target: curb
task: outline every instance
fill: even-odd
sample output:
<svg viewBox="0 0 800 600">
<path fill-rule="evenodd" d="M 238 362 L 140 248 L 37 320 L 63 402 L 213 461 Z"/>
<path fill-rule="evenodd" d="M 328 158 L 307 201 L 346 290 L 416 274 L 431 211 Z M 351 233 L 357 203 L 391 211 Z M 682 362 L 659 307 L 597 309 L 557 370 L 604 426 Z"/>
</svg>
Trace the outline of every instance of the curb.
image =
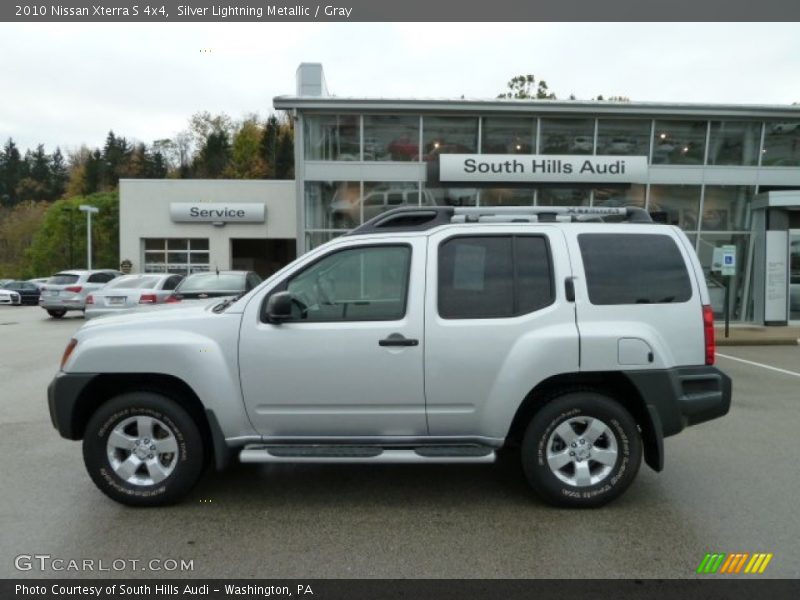
<svg viewBox="0 0 800 600">
<path fill-rule="evenodd" d="M 716 346 L 720 347 L 731 346 L 797 346 L 799 340 L 791 337 L 775 337 L 753 338 L 738 339 L 734 337 L 725 338 L 723 337 L 716 337 Z"/>
</svg>

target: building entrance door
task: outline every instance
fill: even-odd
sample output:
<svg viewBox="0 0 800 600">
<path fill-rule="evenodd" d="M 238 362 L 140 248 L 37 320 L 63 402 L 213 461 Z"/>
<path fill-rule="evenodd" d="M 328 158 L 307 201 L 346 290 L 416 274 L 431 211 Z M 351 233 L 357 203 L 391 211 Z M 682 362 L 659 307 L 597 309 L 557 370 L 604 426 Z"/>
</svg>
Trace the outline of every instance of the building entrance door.
<svg viewBox="0 0 800 600">
<path fill-rule="evenodd" d="M 790 321 L 800 322 L 800 229 L 791 229 L 789 239 L 789 266 L 790 288 L 789 292 L 790 298 Z"/>
</svg>

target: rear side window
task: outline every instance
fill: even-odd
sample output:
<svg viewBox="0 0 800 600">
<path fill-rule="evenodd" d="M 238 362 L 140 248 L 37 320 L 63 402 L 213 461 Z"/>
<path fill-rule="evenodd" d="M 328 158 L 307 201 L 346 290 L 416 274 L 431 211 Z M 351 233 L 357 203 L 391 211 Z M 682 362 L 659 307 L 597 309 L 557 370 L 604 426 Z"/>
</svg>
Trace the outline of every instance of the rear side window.
<svg viewBox="0 0 800 600">
<path fill-rule="evenodd" d="M 554 299 L 551 263 L 546 239 L 541 236 L 466 236 L 453 238 L 441 243 L 439 250 L 438 298 L 439 315 L 444 318 L 453 319 L 488 318 L 505 318 L 533 312 L 552 303 Z"/>
<path fill-rule="evenodd" d="M 579 235 L 578 239 L 584 266 L 590 302 L 596 305 L 675 303 L 688 301 L 692 295 L 690 280 L 683 257 L 673 238 L 666 235 L 589 233 Z"/>
</svg>

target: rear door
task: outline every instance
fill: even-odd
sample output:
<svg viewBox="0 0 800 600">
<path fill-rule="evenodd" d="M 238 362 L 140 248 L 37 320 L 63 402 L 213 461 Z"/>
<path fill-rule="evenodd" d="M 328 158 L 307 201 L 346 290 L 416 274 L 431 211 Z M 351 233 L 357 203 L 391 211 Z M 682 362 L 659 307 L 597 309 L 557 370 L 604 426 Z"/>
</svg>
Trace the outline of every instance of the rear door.
<svg viewBox="0 0 800 600">
<path fill-rule="evenodd" d="M 566 299 L 564 280 L 572 274 L 564 237 L 556 226 L 506 225 L 482 227 L 478 234 L 473 226 L 450 228 L 430 236 L 426 302 L 425 385 L 429 428 L 432 435 L 460 437 L 478 435 L 503 439 L 517 407 L 536 384 L 555 374 L 573 372 L 578 370 L 578 338 L 573 304 Z"/>
</svg>

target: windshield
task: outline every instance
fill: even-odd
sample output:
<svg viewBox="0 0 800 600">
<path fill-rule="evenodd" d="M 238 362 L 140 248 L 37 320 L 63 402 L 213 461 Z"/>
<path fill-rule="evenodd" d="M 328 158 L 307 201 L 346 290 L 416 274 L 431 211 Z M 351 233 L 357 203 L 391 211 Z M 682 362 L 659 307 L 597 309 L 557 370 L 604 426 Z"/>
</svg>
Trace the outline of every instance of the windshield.
<svg viewBox="0 0 800 600">
<path fill-rule="evenodd" d="M 190 275 L 176 288 L 176 292 L 213 291 L 243 291 L 245 287 L 245 279 L 243 274 L 226 274 L 204 273 Z"/>
<path fill-rule="evenodd" d="M 74 283 L 78 281 L 79 276 L 75 274 L 67 274 L 61 273 L 53 276 L 48 279 L 47 283 L 53 285 L 66 285 Z"/>
<path fill-rule="evenodd" d="M 160 279 L 160 276 L 125 276 L 115 279 L 106 286 L 107 289 L 111 288 L 120 289 L 152 289 L 156 286 Z"/>
</svg>

